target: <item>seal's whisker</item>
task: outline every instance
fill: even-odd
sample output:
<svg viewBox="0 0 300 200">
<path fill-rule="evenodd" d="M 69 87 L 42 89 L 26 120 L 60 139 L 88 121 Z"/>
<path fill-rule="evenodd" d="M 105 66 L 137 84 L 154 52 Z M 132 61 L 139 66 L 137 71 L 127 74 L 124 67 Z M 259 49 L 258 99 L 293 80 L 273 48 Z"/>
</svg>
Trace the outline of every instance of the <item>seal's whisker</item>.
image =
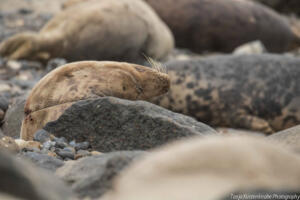
<svg viewBox="0 0 300 200">
<path fill-rule="evenodd" d="M 165 66 L 161 63 L 148 56 L 144 54 L 143 55 L 151 66 L 151 68 L 152 68 L 157 71 L 161 73 L 167 73 L 166 66 Z"/>
</svg>

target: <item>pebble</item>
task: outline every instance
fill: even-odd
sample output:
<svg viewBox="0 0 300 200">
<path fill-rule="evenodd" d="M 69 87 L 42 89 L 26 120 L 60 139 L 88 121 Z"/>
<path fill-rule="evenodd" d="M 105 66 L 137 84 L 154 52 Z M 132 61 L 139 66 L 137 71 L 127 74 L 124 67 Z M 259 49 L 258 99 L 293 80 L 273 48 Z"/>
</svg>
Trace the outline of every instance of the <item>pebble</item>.
<svg viewBox="0 0 300 200">
<path fill-rule="evenodd" d="M 9 105 L 9 101 L 8 98 L 2 95 L 1 97 L 0 95 L 0 110 L 1 108 L 4 112 L 8 109 Z"/>
<path fill-rule="evenodd" d="M 49 140 L 49 141 L 44 142 L 43 145 L 43 149 L 48 150 L 49 150 L 53 147 L 54 147 L 56 143 Z"/>
<path fill-rule="evenodd" d="M 67 147 L 67 143 L 66 143 L 62 141 L 56 141 L 55 147 L 59 148 L 63 148 L 62 149 L 66 147 Z"/>
<path fill-rule="evenodd" d="M 58 137 L 53 136 L 52 140 L 56 142 L 59 142 L 68 143 L 67 139 L 65 137 L 61 137 L 57 138 Z"/>
<path fill-rule="evenodd" d="M 73 140 L 68 144 L 71 146 L 75 148 L 76 144 L 75 140 Z"/>
<path fill-rule="evenodd" d="M 75 148 L 77 151 L 80 150 L 87 150 L 89 147 L 90 146 L 89 142 L 85 141 L 86 142 L 77 143 L 75 144 Z"/>
<path fill-rule="evenodd" d="M 77 152 L 75 156 L 75 160 L 80 159 L 78 158 L 86 157 L 91 155 L 91 152 L 90 152 L 86 150 L 81 150 L 77 151 Z"/>
<path fill-rule="evenodd" d="M 64 159 L 68 158 L 74 160 L 75 156 L 75 149 L 74 151 L 69 147 L 67 147 L 63 149 L 56 149 L 56 154 L 60 156 Z"/>
<path fill-rule="evenodd" d="M 34 135 L 34 140 L 39 142 L 41 143 L 45 143 L 46 141 L 50 141 L 50 133 L 44 130 L 45 129 L 41 129 L 37 131 Z"/>
<path fill-rule="evenodd" d="M 21 69 L 22 65 L 21 63 L 16 61 L 11 60 L 7 62 L 6 66 L 13 70 L 18 71 Z"/>
<path fill-rule="evenodd" d="M 38 70 L 43 68 L 42 64 L 40 62 L 32 61 L 25 61 L 25 60 L 21 62 L 22 64 L 22 70 L 29 70 L 34 69 Z"/>
</svg>

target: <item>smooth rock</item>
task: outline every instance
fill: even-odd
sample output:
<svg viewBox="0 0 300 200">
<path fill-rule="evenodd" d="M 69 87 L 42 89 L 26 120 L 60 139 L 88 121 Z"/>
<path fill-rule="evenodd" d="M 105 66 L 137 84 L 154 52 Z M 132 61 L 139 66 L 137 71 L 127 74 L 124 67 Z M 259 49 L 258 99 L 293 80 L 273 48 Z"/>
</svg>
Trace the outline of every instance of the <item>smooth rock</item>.
<svg viewBox="0 0 300 200">
<path fill-rule="evenodd" d="M 50 171 L 53 172 L 55 172 L 57 168 L 58 168 L 64 165 L 64 162 L 52 156 L 50 156 L 46 154 L 34 152 L 23 152 L 19 153 L 19 156 L 24 157 L 28 159 L 32 162 L 37 166 Z"/>
<path fill-rule="evenodd" d="M 2 127 L 3 131 L 5 135 L 10 136 L 14 138 L 19 138 L 20 136 L 20 132 L 23 118 L 24 114 L 24 107 L 26 99 L 26 95 L 24 95 L 22 96 L 17 98 L 14 103 L 10 106 L 6 112 L 4 120 L 4 123 Z"/>
<path fill-rule="evenodd" d="M 9 101 L 8 98 L 3 95 L 1 95 L 0 98 L 0 109 L 4 111 L 6 111 L 7 110 L 9 105 Z"/>
<path fill-rule="evenodd" d="M 48 141 L 47 141 L 43 143 L 43 149 L 44 149 L 48 150 L 52 148 L 50 147 L 54 147 L 56 144 L 56 142 Z"/>
<path fill-rule="evenodd" d="M 35 167 L 27 161 L 15 158 L 0 151 L 0 178 L 0 192 L 1 192 L 21 198 L 27 200 L 74 200 L 74 197 L 71 191 L 57 178 L 46 171 Z"/>
<path fill-rule="evenodd" d="M 92 100 L 84 100 L 74 104 L 64 112 L 58 120 L 47 123 L 44 129 L 52 133 L 57 137 L 64 137 L 70 141 L 74 139 L 79 142 L 88 141 L 93 149 L 102 152 L 106 152 L 120 150 L 142 150 L 152 148 L 176 139 L 191 136 L 204 136 L 218 133 L 208 126 L 189 117 L 180 114 L 174 113 L 150 103 L 142 101 L 131 101 L 110 97 L 105 97 Z"/>
<path fill-rule="evenodd" d="M 183 141 L 175 142 L 158 149 L 136 162 L 126 169 L 115 179 L 113 187 L 110 192 L 106 193 L 101 200 L 154 200 L 206 199 L 205 200 L 219 199 L 228 194 L 238 191 L 247 191 L 255 189 L 276 190 L 299 190 L 300 186 L 300 158 L 295 154 L 287 150 L 283 147 L 261 137 L 231 136 L 216 137 L 213 136 L 204 138 L 196 138 Z"/>
<path fill-rule="evenodd" d="M 284 145 L 292 150 L 297 153 L 300 154 L 300 125 L 275 133 L 268 137 L 270 139 L 274 141 L 276 141 Z"/>
<path fill-rule="evenodd" d="M 120 152 L 115 152 L 99 155 L 101 156 L 93 156 L 80 159 L 76 161 L 67 162 L 63 167 L 57 169 L 56 174 L 58 176 L 71 185 L 74 192 L 81 198 L 85 197 L 96 198 L 102 195 L 111 188 L 112 183 L 112 179 L 117 175 L 130 163 L 134 160 L 145 154 L 141 151 L 122 151 Z"/>
<path fill-rule="evenodd" d="M 244 55 L 257 54 L 261 54 L 266 52 L 266 48 L 264 46 L 261 42 L 262 41 L 254 41 L 242 45 L 236 48 L 233 52 L 233 54 L 240 55 Z"/>
<path fill-rule="evenodd" d="M 89 142 L 85 141 L 86 142 L 76 143 L 75 148 L 77 150 L 87 150 L 88 149 L 90 145 Z"/>
<path fill-rule="evenodd" d="M 89 151 L 85 150 L 81 150 L 77 151 L 75 156 L 75 160 L 79 159 L 83 157 L 91 156 L 91 153 Z"/>
<path fill-rule="evenodd" d="M 75 150 L 73 149 L 70 148 L 72 147 L 67 147 L 63 149 L 56 149 L 56 151 L 55 151 L 57 155 L 61 156 L 63 159 L 68 158 L 74 160 L 75 156 Z"/>
<path fill-rule="evenodd" d="M 44 130 L 45 129 L 41 129 L 37 131 L 36 132 L 34 135 L 34 140 L 40 142 L 40 143 L 44 143 L 50 140 L 50 133 Z"/>
</svg>

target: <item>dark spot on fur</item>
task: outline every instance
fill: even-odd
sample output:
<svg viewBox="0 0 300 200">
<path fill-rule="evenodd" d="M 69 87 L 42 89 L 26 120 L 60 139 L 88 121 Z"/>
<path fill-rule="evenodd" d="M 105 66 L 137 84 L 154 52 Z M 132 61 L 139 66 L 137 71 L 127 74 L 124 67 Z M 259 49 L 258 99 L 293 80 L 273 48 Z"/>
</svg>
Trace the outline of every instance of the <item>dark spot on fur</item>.
<svg viewBox="0 0 300 200">
<path fill-rule="evenodd" d="M 200 89 L 202 88 L 195 90 L 194 94 L 195 92 L 195 96 L 196 95 L 199 97 L 201 97 L 205 99 L 206 100 L 210 100 L 212 99 L 211 94 L 211 90 L 209 89 Z"/>
<path fill-rule="evenodd" d="M 186 98 L 187 103 L 188 102 L 192 99 L 190 95 L 187 95 Z"/>
<path fill-rule="evenodd" d="M 186 86 L 188 87 L 186 88 L 194 88 L 194 83 L 193 82 L 189 82 Z"/>
<path fill-rule="evenodd" d="M 122 89 L 124 90 L 122 91 L 126 91 L 126 87 L 124 85 Z"/>
<path fill-rule="evenodd" d="M 184 81 L 183 80 L 179 78 L 179 79 L 176 80 L 176 84 L 180 84 Z"/>
</svg>

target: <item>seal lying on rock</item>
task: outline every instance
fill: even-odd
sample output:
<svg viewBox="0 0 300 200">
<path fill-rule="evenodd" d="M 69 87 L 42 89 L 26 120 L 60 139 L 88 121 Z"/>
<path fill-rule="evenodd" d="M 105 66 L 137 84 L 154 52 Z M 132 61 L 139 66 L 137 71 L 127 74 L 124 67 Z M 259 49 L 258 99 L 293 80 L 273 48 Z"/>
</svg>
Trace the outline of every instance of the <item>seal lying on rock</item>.
<svg viewBox="0 0 300 200">
<path fill-rule="evenodd" d="M 65 58 L 69 61 L 84 60 L 112 60 L 134 62 L 142 62 L 144 54 L 157 59 L 164 58 L 173 47 L 174 43 L 172 34 L 168 28 L 148 5 L 142 1 L 138 0 L 92 0 L 85 3 L 81 3 L 73 6 L 59 13 L 43 27 L 39 33 L 21 33 L 5 40 L 0 46 L 0 55 L 13 59 L 47 60 L 56 57 L 61 57 Z"/>
<path fill-rule="evenodd" d="M 214 56 L 204 59 L 198 59 L 182 61 L 171 61 L 166 64 L 171 81 L 172 86 L 169 93 L 154 101 L 155 103 L 171 110 L 185 114 L 194 117 L 204 123 L 214 126 L 240 128 L 267 133 L 278 131 L 300 124 L 300 59 L 286 56 L 274 55 L 267 55 L 218 56 Z"/>
<path fill-rule="evenodd" d="M 38 82 L 29 95 L 25 105 L 25 117 L 22 124 L 21 133 L 21 138 L 25 140 L 29 140 L 33 138 L 33 134 L 44 126 L 47 122 L 56 120 L 62 113 L 76 101 L 104 96 L 111 96 L 131 100 L 146 100 L 159 95 L 166 93 L 170 86 L 170 81 L 168 75 L 155 69 L 133 64 L 114 62 L 108 62 L 85 61 L 67 64 L 52 71 Z"/>
<path fill-rule="evenodd" d="M 240 0 L 179 0 L 165 0 L 161 1 L 155 0 L 145 0 L 158 14 L 170 28 L 175 36 L 176 46 L 187 48 L 200 53 L 204 51 L 213 51 L 230 52 L 239 46 L 250 41 L 259 40 L 265 45 L 268 51 L 273 52 L 282 52 L 300 46 L 300 37 L 294 33 L 285 19 L 270 9 L 262 5 L 250 1 Z"/>
</svg>

